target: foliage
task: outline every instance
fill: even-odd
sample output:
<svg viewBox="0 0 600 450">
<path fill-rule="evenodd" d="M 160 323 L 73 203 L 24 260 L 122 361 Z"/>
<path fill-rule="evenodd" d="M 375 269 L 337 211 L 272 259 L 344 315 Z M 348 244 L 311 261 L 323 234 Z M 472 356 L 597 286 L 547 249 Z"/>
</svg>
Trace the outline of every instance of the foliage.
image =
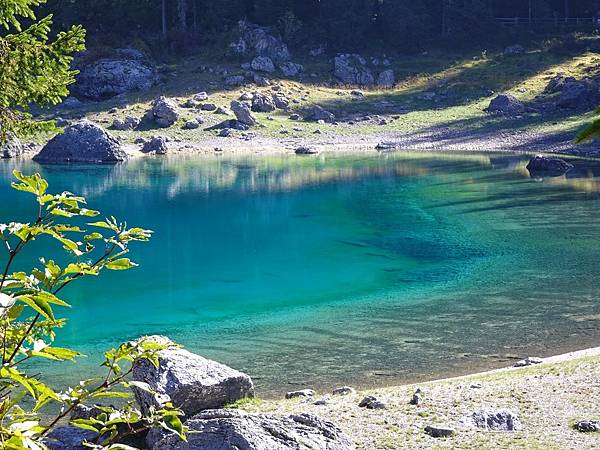
<svg viewBox="0 0 600 450">
<path fill-rule="evenodd" d="M 576 141 L 579 143 L 595 139 L 600 139 L 600 107 L 595 112 L 595 117 L 590 124 L 581 131 L 577 137 Z"/>
<path fill-rule="evenodd" d="M 56 331 L 65 325 L 65 321 L 57 316 L 55 308 L 70 306 L 58 296 L 70 284 L 86 277 L 97 277 L 105 270 L 126 270 L 137 266 L 127 256 L 131 242 L 147 242 L 153 232 L 140 228 L 130 228 L 113 217 L 89 222 L 90 232 L 75 222 L 97 217 L 99 213 L 86 207 L 85 199 L 67 192 L 52 194 L 47 193 L 48 183 L 38 174 L 28 177 L 15 170 L 13 189 L 31 194 L 35 197 L 37 214 L 33 221 L 28 223 L 15 222 L 0 224 L 0 245 L 5 248 L 7 258 L 0 280 L 0 331 L 2 338 L 0 377 L 0 447 L 8 449 L 44 449 L 43 436 L 79 405 L 108 398 L 127 398 L 131 396 L 130 387 L 151 391 L 149 386 L 143 383 L 128 381 L 134 362 L 143 357 L 158 366 L 158 352 L 166 346 L 146 339 L 124 344 L 106 353 L 103 365 L 107 373 L 103 380 L 88 379 L 62 392 L 57 392 L 40 380 L 39 376 L 26 373 L 22 368 L 32 360 L 43 358 L 59 362 L 74 361 L 81 354 L 71 349 L 53 346 Z M 75 426 L 98 432 L 98 438 L 94 448 L 109 448 L 114 441 L 124 435 L 135 434 L 153 426 L 160 426 L 176 432 L 183 438 L 185 431 L 179 418 L 182 413 L 169 404 L 145 417 L 129 402 L 124 408 L 102 407 L 98 417 L 73 421 Z M 17 259 L 27 248 L 44 238 L 59 244 L 66 253 L 65 263 L 61 264 L 52 259 L 40 258 L 39 265 L 28 272 L 11 271 Z M 52 417 L 43 424 L 41 418 Z"/>
<path fill-rule="evenodd" d="M 68 31 L 58 33 L 54 40 L 50 40 L 50 30 L 52 23 L 51 14 L 37 22 L 32 8 L 40 5 L 46 0 L 3 0 L 0 4 L 0 27 L 10 33 L 0 37 L 0 119 L 0 144 L 10 136 L 27 134 L 40 129 L 53 129 L 53 122 L 34 122 L 27 111 L 31 102 L 43 106 L 56 104 L 69 94 L 67 86 L 74 82 L 75 71 L 70 68 L 74 53 L 84 50 L 85 30 L 80 26 L 72 26 Z M 23 29 L 21 24 L 24 20 L 32 24 Z"/>
</svg>

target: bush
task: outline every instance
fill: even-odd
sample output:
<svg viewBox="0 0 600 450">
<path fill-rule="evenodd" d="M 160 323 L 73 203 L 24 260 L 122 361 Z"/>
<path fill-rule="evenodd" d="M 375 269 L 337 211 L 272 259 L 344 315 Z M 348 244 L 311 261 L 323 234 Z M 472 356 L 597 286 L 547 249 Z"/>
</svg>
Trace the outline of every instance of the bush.
<svg viewBox="0 0 600 450">
<path fill-rule="evenodd" d="M 151 391 L 147 384 L 127 381 L 134 362 L 142 357 L 158 366 L 158 352 L 166 347 L 144 339 L 122 345 L 106 353 L 102 366 L 106 369 L 106 376 L 99 380 L 89 379 L 59 393 L 41 381 L 41 376 L 29 374 L 22 369 L 23 363 L 42 358 L 59 362 L 72 361 L 81 355 L 75 350 L 53 346 L 55 335 L 66 323 L 55 313 L 57 308 L 70 306 L 58 296 L 71 284 L 86 277 L 98 276 L 105 270 L 127 270 L 137 266 L 127 256 L 131 242 L 147 242 L 153 232 L 140 228 L 130 228 L 113 218 L 88 223 L 89 231 L 85 230 L 74 221 L 96 217 L 99 213 L 86 207 L 85 199 L 67 192 L 52 194 L 47 193 L 48 183 L 38 174 L 28 177 L 15 170 L 13 189 L 34 195 L 37 213 L 30 223 L 0 223 L 0 244 L 6 252 L 6 262 L 0 276 L 0 331 L 2 335 L 0 378 L 0 441 L 6 449 L 45 449 L 44 439 L 48 432 L 65 419 L 80 405 L 108 398 L 127 398 L 131 396 L 130 386 Z M 110 446 L 123 435 L 139 434 L 152 427 L 158 426 L 171 430 L 185 439 L 185 431 L 179 417 L 183 413 L 168 403 L 144 418 L 131 401 L 122 408 L 102 407 L 96 417 L 71 422 L 77 427 L 97 432 L 97 439 L 89 445 L 93 448 L 132 448 L 123 446 Z M 28 272 L 12 271 L 15 262 L 25 250 L 45 238 L 55 241 L 66 253 L 68 262 L 61 267 L 54 259 L 41 258 L 38 266 Z"/>
</svg>

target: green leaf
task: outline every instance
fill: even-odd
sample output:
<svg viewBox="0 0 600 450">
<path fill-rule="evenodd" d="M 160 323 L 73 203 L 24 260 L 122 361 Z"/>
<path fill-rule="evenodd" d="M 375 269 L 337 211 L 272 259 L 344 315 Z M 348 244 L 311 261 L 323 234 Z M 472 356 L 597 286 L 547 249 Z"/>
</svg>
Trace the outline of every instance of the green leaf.
<svg viewBox="0 0 600 450">
<path fill-rule="evenodd" d="M 108 269 L 113 270 L 127 270 L 138 266 L 127 258 L 122 258 L 120 259 L 114 260 L 107 263 L 105 267 Z"/>
<path fill-rule="evenodd" d="M 39 296 L 35 295 L 28 295 L 24 296 L 17 297 L 17 300 L 22 302 L 29 306 L 37 312 L 46 318 L 52 321 L 55 321 L 54 313 L 50 305 L 46 300 Z"/>
</svg>

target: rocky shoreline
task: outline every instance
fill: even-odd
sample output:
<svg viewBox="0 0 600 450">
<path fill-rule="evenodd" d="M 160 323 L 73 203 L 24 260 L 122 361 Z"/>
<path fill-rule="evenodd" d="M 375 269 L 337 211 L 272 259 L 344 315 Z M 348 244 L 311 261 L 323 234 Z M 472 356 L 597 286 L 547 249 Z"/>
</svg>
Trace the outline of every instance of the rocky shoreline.
<svg viewBox="0 0 600 450">
<path fill-rule="evenodd" d="M 143 412 L 169 401 L 183 410 L 190 432 L 187 443 L 165 430 L 153 429 L 146 435 L 137 437 L 135 445 L 152 450 L 261 449 L 312 449 L 343 450 L 369 448 L 480 448 L 484 446 L 495 448 L 531 447 L 592 449 L 598 444 L 600 426 L 597 407 L 600 402 L 600 347 L 544 358 L 529 357 L 516 363 L 513 367 L 425 383 L 358 391 L 350 386 L 342 386 L 329 393 L 317 393 L 309 388 L 288 392 L 282 400 L 261 400 L 255 398 L 251 377 L 236 370 L 174 346 L 159 352 L 160 362 L 158 367 L 141 360 L 134 364 L 133 380 L 151 387 L 156 395 L 134 388 L 139 407 Z M 50 433 L 47 444 L 53 450 L 83 448 L 82 442 L 95 437 L 92 432 L 64 424 Z M 78 407 L 72 415 L 71 420 L 94 417 L 95 407 Z M 154 336 L 161 343 L 171 343 L 166 337 Z"/>
</svg>

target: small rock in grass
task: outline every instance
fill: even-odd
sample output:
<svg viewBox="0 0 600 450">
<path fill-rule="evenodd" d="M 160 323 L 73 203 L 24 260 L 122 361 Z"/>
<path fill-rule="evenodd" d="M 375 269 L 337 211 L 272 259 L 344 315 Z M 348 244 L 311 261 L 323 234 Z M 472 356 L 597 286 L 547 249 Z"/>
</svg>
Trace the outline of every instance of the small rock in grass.
<svg viewBox="0 0 600 450">
<path fill-rule="evenodd" d="M 193 120 L 189 120 L 185 123 L 183 128 L 187 130 L 190 130 L 199 128 L 200 125 L 196 119 L 191 119 Z"/>
<path fill-rule="evenodd" d="M 433 425 L 425 426 L 425 432 L 431 436 L 435 438 L 450 437 L 456 432 L 453 428 L 446 426 Z"/>
<path fill-rule="evenodd" d="M 412 405 L 418 406 L 422 404 L 424 400 L 423 391 L 419 388 L 417 388 L 417 389 L 413 395 L 411 400 L 410 403 Z"/>
<path fill-rule="evenodd" d="M 470 385 L 470 388 L 473 389 L 480 389 L 484 386 L 480 383 L 474 383 Z"/>
<path fill-rule="evenodd" d="M 221 130 L 218 135 L 220 137 L 227 137 L 231 136 L 232 132 L 233 131 L 229 128 L 225 128 Z"/>
<path fill-rule="evenodd" d="M 337 395 L 344 396 L 357 393 L 355 392 L 357 391 L 353 388 L 348 386 L 343 386 L 333 390 L 333 395 Z"/>
<path fill-rule="evenodd" d="M 537 357 L 528 357 L 515 363 L 514 367 L 522 367 L 529 366 L 542 363 L 544 359 Z"/>
<path fill-rule="evenodd" d="M 503 409 L 499 410 L 489 409 L 483 409 L 475 412 L 463 419 L 463 423 L 482 429 L 494 431 L 517 431 L 521 429 L 521 423 L 519 417 L 514 413 L 508 410 Z"/>
<path fill-rule="evenodd" d="M 193 96 L 193 100 L 197 101 L 198 102 L 206 101 L 209 97 L 207 93 L 203 91 L 198 93 Z"/>
<path fill-rule="evenodd" d="M 358 406 L 363 407 L 369 409 L 386 409 L 386 404 L 375 397 L 373 396 L 366 396 L 366 397 L 362 399 Z"/>
<path fill-rule="evenodd" d="M 288 399 L 303 397 L 310 397 L 314 396 L 314 391 L 310 389 L 305 389 L 303 390 L 293 391 L 286 393 L 285 398 Z"/>
<path fill-rule="evenodd" d="M 224 115 L 228 115 L 230 114 L 228 110 L 226 108 L 222 107 L 217 107 L 217 109 L 213 112 L 216 114 Z"/>
<path fill-rule="evenodd" d="M 202 110 L 207 111 L 216 111 L 218 107 L 216 104 L 212 103 L 206 103 L 201 106 L 201 108 Z"/>
<path fill-rule="evenodd" d="M 301 118 L 299 114 L 295 113 L 293 115 L 292 113 L 289 117 L 290 120 L 300 120 L 300 118 Z"/>
<path fill-rule="evenodd" d="M 316 400 L 313 404 L 317 406 L 324 406 L 328 404 L 330 399 L 328 396 L 325 396 L 320 399 Z"/>
<path fill-rule="evenodd" d="M 598 420 L 584 420 L 586 421 L 581 421 L 576 423 L 574 428 L 579 431 L 582 432 L 596 432 L 600 431 L 600 421 Z"/>
</svg>

